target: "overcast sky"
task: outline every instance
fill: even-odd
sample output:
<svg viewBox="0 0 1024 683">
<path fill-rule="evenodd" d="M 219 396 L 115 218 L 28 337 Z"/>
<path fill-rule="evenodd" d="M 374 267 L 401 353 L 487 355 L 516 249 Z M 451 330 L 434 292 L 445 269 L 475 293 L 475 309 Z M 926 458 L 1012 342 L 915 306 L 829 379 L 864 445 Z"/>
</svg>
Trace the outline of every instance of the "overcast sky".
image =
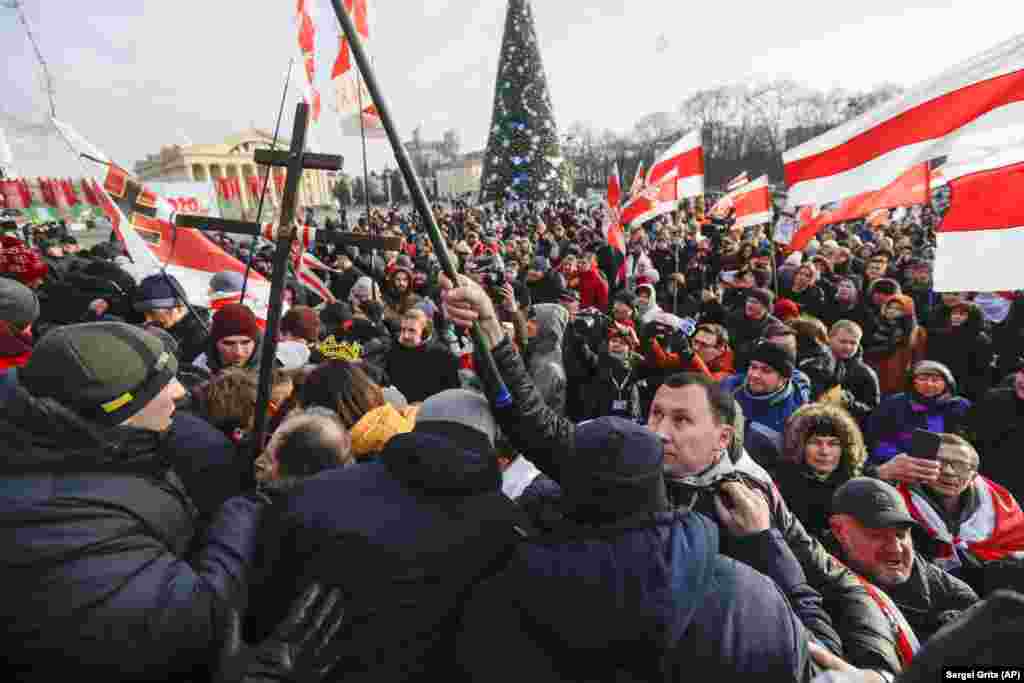
<svg viewBox="0 0 1024 683">
<path fill-rule="evenodd" d="M 699 2 L 666 0 L 534 0 L 534 13 L 560 132 L 578 120 L 624 132 L 644 114 L 675 109 L 692 91 L 728 82 L 786 76 L 819 88 L 868 88 L 886 80 L 911 85 L 1014 35 L 1024 23 L 1024 4 L 1002 0 L 822 2 L 818 0 Z M 21 0 L 55 78 L 57 115 L 121 164 L 128 165 L 170 143 L 213 143 L 250 126 L 273 129 L 289 59 L 297 53 L 293 0 Z M 380 82 L 405 139 L 419 123 L 428 140 L 450 127 L 461 131 L 464 152 L 483 147 L 490 122 L 495 76 L 506 7 L 506 0 L 373 0 L 375 15 L 370 47 Z M 0 102 L 0 124 L 6 128 L 19 170 L 23 175 L 80 175 L 81 168 L 54 134 L 34 133 L 30 124 L 45 123 L 48 108 L 35 58 L 14 11 L 0 8 L 0 57 L 7 65 L 8 83 Z M 324 103 L 333 102 L 333 90 L 327 79 L 337 52 L 337 28 L 328 0 L 318 0 L 318 58 Z M 360 138 L 341 138 L 335 116 L 328 107 L 314 139 L 320 150 L 344 154 L 349 173 L 361 172 Z M 388 143 L 368 141 L 370 170 L 394 164 Z M 296 94 L 293 87 L 286 110 L 293 112 Z"/>
</svg>

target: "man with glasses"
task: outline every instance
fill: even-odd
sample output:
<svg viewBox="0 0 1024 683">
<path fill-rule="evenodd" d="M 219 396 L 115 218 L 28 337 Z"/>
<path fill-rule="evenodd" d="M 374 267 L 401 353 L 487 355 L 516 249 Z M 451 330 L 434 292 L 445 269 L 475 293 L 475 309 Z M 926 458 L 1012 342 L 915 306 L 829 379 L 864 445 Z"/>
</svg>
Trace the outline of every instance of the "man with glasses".
<svg viewBox="0 0 1024 683">
<path fill-rule="evenodd" d="M 973 446 L 959 435 L 943 433 L 936 458 L 939 468 L 938 476 L 932 480 L 914 484 L 900 483 L 899 490 L 924 532 L 921 550 L 938 565 L 951 573 L 962 577 L 983 595 L 997 588 L 1010 587 L 1019 590 L 1024 583 L 1024 513 L 1015 499 L 1004 487 L 978 473 L 980 458 Z"/>
</svg>

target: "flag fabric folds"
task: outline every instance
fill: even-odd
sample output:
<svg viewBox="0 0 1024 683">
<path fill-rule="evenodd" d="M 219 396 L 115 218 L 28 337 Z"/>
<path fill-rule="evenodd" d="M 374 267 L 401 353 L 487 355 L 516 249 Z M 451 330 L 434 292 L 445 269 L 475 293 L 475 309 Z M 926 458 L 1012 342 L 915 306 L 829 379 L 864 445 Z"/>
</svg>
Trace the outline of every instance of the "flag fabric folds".
<svg viewBox="0 0 1024 683">
<path fill-rule="evenodd" d="M 737 190 L 733 202 L 735 210 L 735 218 L 736 224 L 744 228 L 763 223 L 771 222 L 773 218 L 773 210 L 770 189 L 768 185 L 768 176 L 764 175 Z"/>
<path fill-rule="evenodd" d="M 1024 34 L 1021 34 L 934 77 L 856 118 L 784 153 L 784 172 L 791 206 L 821 205 L 885 187 L 915 165 L 966 150 L 985 148 L 995 150 L 1020 139 L 1024 112 Z"/>
<path fill-rule="evenodd" d="M 332 71 L 332 78 L 335 88 L 337 109 L 341 119 L 341 126 L 343 134 L 351 136 L 361 135 L 361 126 L 368 138 L 384 138 L 386 135 L 383 124 L 376 107 L 356 64 L 349 42 L 343 35 L 340 40 L 339 53 Z M 343 5 L 351 17 L 365 49 L 369 54 L 371 15 L 370 0 L 343 0 Z"/>
<path fill-rule="evenodd" d="M 949 188 L 949 206 L 936 231 L 936 255 L 933 286 L 936 291 L 969 291 L 992 292 L 1024 289 L 1024 271 L 1020 266 L 1020 254 L 1024 252 L 1024 203 L 1020 199 L 1024 194 L 1024 145 L 1017 145 L 974 161 L 943 166 L 943 173 Z"/>
<path fill-rule="evenodd" d="M 727 183 L 726 188 L 726 192 L 731 192 L 741 187 L 749 182 L 748 171 L 744 171 L 738 175 Z"/>
<path fill-rule="evenodd" d="M 316 41 L 316 29 L 312 13 L 316 0 L 297 0 L 296 20 L 298 25 L 298 42 L 299 50 L 303 63 L 305 78 L 300 82 L 302 87 L 303 99 L 310 107 L 310 125 L 319 121 L 321 109 L 321 100 L 319 91 L 316 86 L 316 67 L 315 63 Z"/>
<path fill-rule="evenodd" d="M 631 185 L 629 196 L 630 199 L 635 199 L 642 189 L 645 183 L 644 171 L 642 160 L 638 165 L 638 166 L 633 178 Z"/>
<path fill-rule="evenodd" d="M 704 163 L 700 131 L 694 131 L 682 137 L 655 161 L 648 171 L 644 187 L 636 197 L 631 199 L 622 210 L 622 224 L 627 226 L 647 221 L 676 209 L 680 200 L 704 194 Z"/>
</svg>

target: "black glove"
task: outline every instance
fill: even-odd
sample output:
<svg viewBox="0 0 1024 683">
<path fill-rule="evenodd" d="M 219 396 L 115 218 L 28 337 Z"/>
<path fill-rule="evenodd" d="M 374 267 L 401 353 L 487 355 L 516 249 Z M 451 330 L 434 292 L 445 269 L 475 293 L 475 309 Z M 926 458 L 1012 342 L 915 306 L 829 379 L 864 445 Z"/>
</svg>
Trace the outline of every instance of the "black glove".
<svg viewBox="0 0 1024 683">
<path fill-rule="evenodd" d="M 666 352 L 678 354 L 682 360 L 686 360 L 692 357 L 693 354 L 689 339 L 682 331 L 676 330 L 667 337 L 666 346 Z"/>
<path fill-rule="evenodd" d="M 326 592 L 320 584 L 314 584 L 292 604 L 289 614 L 263 643 L 254 647 L 246 645 L 241 638 L 241 616 L 235 608 L 229 612 L 226 632 L 215 683 L 278 683 L 295 680 L 314 682 L 322 679 L 339 660 L 343 653 L 342 648 L 328 648 L 344 622 L 345 613 L 338 588 Z"/>
</svg>

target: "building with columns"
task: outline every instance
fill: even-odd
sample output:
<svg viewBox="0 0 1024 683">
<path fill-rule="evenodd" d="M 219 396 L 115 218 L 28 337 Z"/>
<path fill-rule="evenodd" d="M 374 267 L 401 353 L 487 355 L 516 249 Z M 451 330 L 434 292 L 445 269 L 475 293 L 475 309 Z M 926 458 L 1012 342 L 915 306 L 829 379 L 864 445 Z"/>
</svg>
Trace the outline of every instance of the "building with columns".
<svg viewBox="0 0 1024 683">
<path fill-rule="evenodd" d="M 254 162 L 255 149 L 272 147 L 273 135 L 265 131 L 253 128 L 234 135 L 217 144 L 171 145 L 162 147 L 159 153 L 150 155 L 135 164 L 134 173 L 141 180 L 213 182 L 222 177 L 239 178 L 243 211 L 255 210 L 260 198 L 252 196 L 247 178 L 256 175 L 263 177 L 266 169 Z M 340 173 L 326 171 L 306 170 L 300 186 L 300 203 L 308 208 L 319 207 L 337 208 L 337 204 L 333 196 L 333 190 L 340 180 Z M 281 205 L 275 183 L 270 182 L 267 192 L 268 200 L 273 208 Z M 278 138 L 277 149 L 288 149 L 290 143 L 288 139 Z M 273 171 L 283 175 L 286 169 L 278 168 Z"/>
</svg>

